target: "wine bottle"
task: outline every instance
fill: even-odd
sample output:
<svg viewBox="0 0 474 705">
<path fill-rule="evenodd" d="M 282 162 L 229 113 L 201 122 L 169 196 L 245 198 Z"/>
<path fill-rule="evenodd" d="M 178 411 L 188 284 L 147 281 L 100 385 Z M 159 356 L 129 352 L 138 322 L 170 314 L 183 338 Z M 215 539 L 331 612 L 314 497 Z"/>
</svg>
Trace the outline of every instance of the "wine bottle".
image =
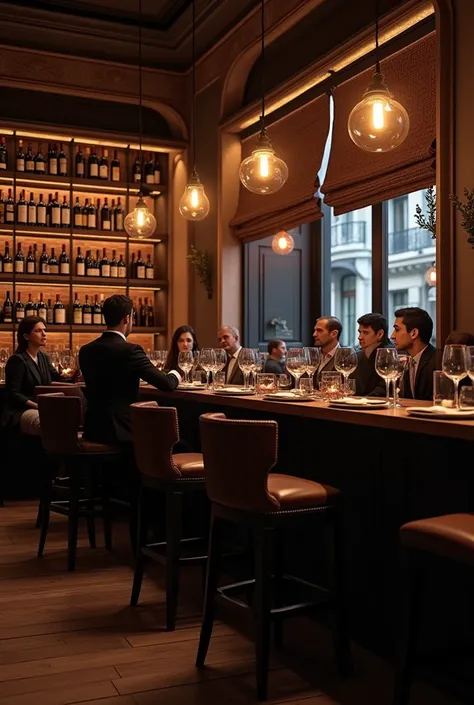
<svg viewBox="0 0 474 705">
<path fill-rule="evenodd" d="M 83 306 L 83 324 L 86 325 L 91 325 L 92 323 L 92 308 L 89 302 L 89 298 L 87 294 L 85 296 L 85 302 Z"/>
<path fill-rule="evenodd" d="M 104 298 L 104 293 L 100 294 L 100 299 L 99 303 L 101 310 L 101 324 L 104 325 L 105 325 L 105 321 L 103 312 Z"/>
<path fill-rule="evenodd" d="M 78 178 L 84 178 L 85 174 L 84 161 L 84 156 L 80 145 L 78 145 L 76 154 L 75 159 L 75 176 Z"/>
<path fill-rule="evenodd" d="M 23 303 L 21 300 L 21 292 L 18 292 L 17 297 L 17 301 L 15 305 L 15 322 L 18 323 L 25 318 L 25 308 Z"/>
<path fill-rule="evenodd" d="M 15 205 L 14 200 L 12 196 L 12 189 L 8 189 L 8 198 L 5 203 L 5 223 L 14 223 L 15 217 Z"/>
<path fill-rule="evenodd" d="M 98 296 L 96 293 L 95 297 L 92 312 L 93 324 L 96 325 L 101 325 L 102 321 L 102 313 L 100 305 L 98 300 Z"/>
<path fill-rule="evenodd" d="M 154 311 L 152 305 L 148 303 L 148 299 L 146 297 L 145 301 L 147 313 L 147 324 L 145 324 L 149 327 L 154 327 Z"/>
<path fill-rule="evenodd" d="M 124 220 L 123 209 L 121 203 L 121 199 L 119 196 L 118 199 L 117 206 L 114 211 L 114 230 L 118 232 L 124 230 Z"/>
<path fill-rule="evenodd" d="M 57 258 L 56 260 L 55 252 L 55 248 L 51 248 L 51 255 L 48 262 L 49 272 L 50 275 L 58 275 L 59 273 L 59 264 Z"/>
<path fill-rule="evenodd" d="M 104 204 L 101 210 L 100 214 L 101 226 L 101 230 L 106 231 L 111 231 L 111 214 L 110 209 L 108 204 L 108 200 L 107 196 L 104 200 Z"/>
<path fill-rule="evenodd" d="M 75 263 L 76 269 L 76 276 L 85 276 L 86 272 L 85 267 L 85 259 L 81 252 L 81 248 L 79 246 L 77 249 L 77 254 Z"/>
<path fill-rule="evenodd" d="M 144 168 L 145 182 L 147 184 L 154 184 L 154 162 L 152 158 L 152 154 L 149 152 L 148 160 L 145 164 Z"/>
<path fill-rule="evenodd" d="M 60 150 L 58 155 L 59 175 L 65 177 L 68 175 L 68 160 L 63 148 L 63 142 L 60 145 Z"/>
<path fill-rule="evenodd" d="M 154 183 L 156 184 L 160 184 L 161 182 L 161 168 L 157 153 L 156 155 L 155 153 L 154 170 Z"/>
<path fill-rule="evenodd" d="M 125 262 L 121 253 L 119 259 L 117 266 L 117 270 L 118 276 L 120 278 L 126 278 L 127 274 L 127 270 Z"/>
<path fill-rule="evenodd" d="M 28 221 L 28 206 L 26 201 L 24 197 L 24 193 L 23 189 L 20 193 L 19 199 L 17 203 L 17 224 L 22 225 L 26 225 Z"/>
<path fill-rule="evenodd" d="M 35 169 L 35 164 L 32 149 L 32 145 L 28 143 L 28 147 L 27 152 L 25 158 L 25 172 L 29 173 L 33 173 Z"/>
<path fill-rule="evenodd" d="M 140 157 L 139 153 L 137 153 L 135 162 L 134 163 L 132 167 L 132 182 L 136 183 L 140 183 L 141 181 L 141 168 Z"/>
<path fill-rule="evenodd" d="M 74 228 L 81 229 L 82 229 L 83 225 L 82 224 L 82 217 L 81 206 L 80 201 L 78 196 L 77 195 L 75 204 L 73 208 L 73 220 Z"/>
<path fill-rule="evenodd" d="M 48 299 L 46 314 L 46 320 L 48 324 L 53 324 L 54 322 L 54 311 L 52 305 L 51 299 Z"/>
<path fill-rule="evenodd" d="M 89 202 L 89 201 L 88 197 L 85 200 L 84 206 L 81 207 L 82 221 L 82 228 L 85 229 L 88 227 Z"/>
<path fill-rule="evenodd" d="M 141 328 L 145 326 L 145 311 L 142 299 L 138 297 L 138 309 L 137 313 L 138 317 L 138 324 Z"/>
<path fill-rule="evenodd" d="M 46 205 L 46 223 L 47 227 L 51 227 L 51 209 L 53 198 L 52 194 L 49 194 L 48 201 Z"/>
<path fill-rule="evenodd" d="M 37 313 L 37 306 L 32 299 L 32 297 L 31 293 L 29 293 L 29 297 L 27 303 L 25 307 L 25 316 L 29 316 L 36 315 Z"/>
<path fill-rule="evenodd" d="M 111 180 L 115 182 L 119 182 L 120 180 L 120 162 L 118 158 L 118 153 L 116 149 L 114 152 L 114 157 L 111 163 Z"/>
<path fill-rule="evenodd" d="M 6 140 L 3 135 L 0 139 L 0 170 L 8 170 L 8 153 L 6 145 Z"/>
<path fill-rule="evenodd" d="M 65 228 L 70 226 L 70 216 L 71 210 L 66 197 L 64 195 L 63 202 L 61 205 L 61 226 Z"/>
<path fill-rule="evenodd" d="M 37 217 L 37 206 L 34 200 L 34 194 L 30 191 L 30 199 L 27 205 L 27 217 L 28 225 L 36 225 Z"/>
<path fill-rule="evenodd" d="M 101 257 L 100 256 L 100 251 L 98 248 L 96 251 L 96 256 L 94 260 L 94 276 L 100 276 L 101 269 L 100 268 Z"/>
<path fill-rule="evenodd" d="M 103 256 L 100 262 L 100 276 L 103 277 L 110 277 L 111 275 L 111 269 L 110 262 L 107 257 L 107 253 L 106 248 L 103 248 Z"/>
<path fill-rule="evenodd" d="M 62 251 L 59 258 L 59 274 L 64 275 L 70 275 L 70 260 L 68 255 L 66 251 L 66 246 L 64 243 L 62 246 Z"/>
<path fill-rule="evenodd" d="M 93 146 L 91 152 L 91 148 L 87 148 L 88 158 L 88 178 L 93 179 L 99 178 L 99 160 L 96 152 L 96 148 Z"/>
<path fill-rule="evenodd" d="M 48 173 L 55 176 L 58 175 L 58 156 L 57 147 L 55 144 L 51 145 L 50 143 L 48 154 Z"/>
<path fill-rule="evenodd" d="M 47 218 L 47 208 L 46 204 L 43 200 L 43 194 L 40 194 L 39 200 L 37 205 L 36 218 L 36 222 L 37 226 L 46 226 Z"/>
<path fill-rule="evenodd" d="M 154 279 L 154 268 L 153 264 L 151 260 L 151 256 L 152 255 L 148 254 L 146 265 L 145 264 L 146 279 Z"/>
<path fill-rule="evenodd" d="M 33 251 L 34 269 L 34 273 L 37 274 L 38 274 L 39 269 L 38 268 L 38 254 L 36 242 L 33 247 Z"/>
<path fill-rule="evenodd" d="M 95 267 L 92 255 L 90 250 L 86 252 L 86 257 L 85 264 L 86 276 L 94 276 L 94 273 Z"/>
<path fill-rule="evenodd" d="M 0 190 L 0 224 L 4 224 L 5 222 L 5 210 L 6 204 L 3 196 L 3 192 L 4 191 Z"/>
<path fill-rule="evenodd" d="M 29 274 L 34 274 L 36 273 L 35 269 L 35 258 L 34 256 L 32 247 L 30 245 L 28 252 L 26 260 L 26 273 Z"/>
<path fill-rule="evenodd" d="M 40 297 L 39 301 L 37 305 L 37 315 L 42 318 L 46 321 L 47 319 L 47 306 L 44 301 L 43 298 L 43 293 L 40 293 Z"/>
<path fill-rule="evenodd" d="M 50 215 L 51 219 L 50 223 L 51 227 L 61 227 L 61 206 L 59 202 L 59 196 L 58 192 L 55 192 L 55 195 L 51 202 L 50 207 Z"/>
<path fill-rule="evenodd" d="M 87 228 L 90 229 L 96 229 L 97 227 L 97 217 L 96 209 L 93 203 L 92 198 L 88 209 Z"/>
<path fill-rule="evenodd" d="M 17 252 L 15 258 L 15 272 L 18 274 L 25 274 L 25 259 L 24 255 L 22 251 L 22 244 L 18 242 L 17 248 Z"/>
<path fill-rule="evenodd" d="M 3 323 L 13 323 L 13 303 L 10 297 L 10 291 L 7 291 L 5 300 L 3 306 Z"/>
<path fill-rule="evenodd" d="M 23 149 L 23 141 L 19 139 L 18 146 L 18 151 L 16 161 L 16 168 L 17 172 L 25 172 L 25 155 Z"/>
<path fill-rule="evenodd" d="M 118 277 L 118 262 L 116 258 L 116 250 L 112 250 L 112 259 L 110 263 L 110 275 L 113 279 Z"/>
<path fill-rule="evenodd" d="M 108 180 L 109 176 L 109 171 L 108 150 L 103 148 L 102 156 L 99 163 L 99 178 L 103 180 Z"/>
<path fill-rule="evenodd" d="M 135 280 L 136 276 L 136 257 L 135 253 L 132 253 L 130 265 L 130 278 Z"/>
<path fill-rule="evenodd" d="M 34 159 L 34 165 L 35 173 L 45 174 L 45 161 L 44 157 L 42 153 L 42 144 L 38 142 L 38 151 Z"/>
<path fill-rule="evenodd" d="M 4 273 L 13 273 L 13 262 L 12 258 L 10 254 L 9 246 L 9 242 L 5 242 L 5 250 L 3 260 L 3 269 Z"/>
<path fill-rule="evenodd" d="M 41 256 L 40 257 L 40 273 L 43 275 L 47 275 L 50 273 L 49 270 L 49 257 L 46 249 L 46 245 L 44 242 Z"/>
<path fill-rule="evenodd" d="M 134 327 L 137 327 L 138 325 L 138 321 L 137 304 L 136 300 L 133 301 L 132 316 L 132 322 Z"/>
<path fill-rule="evenodd" d="M 140 250 L 138 250 L 138 258 L 136 262 L 136 278 L 139 279 L 145 279 L 146 277 L 146 269 L 144 261 L 142 259 Z"/>
<path fill-rule="evenodd" d="M 66 323 L 66 311 L 64 306 L 60 299 L 60 294 L 56 294 L 56 302 L 54 305 L 54 324 L 61 325 Z"/>
<path fill-rule="evenodd" d="M 75 293 L 75 299 L 73 305 L 73 323 L 80 326 L 83 322 L 83 309 L 78 297 L 78 293 Z"/>
</svg>

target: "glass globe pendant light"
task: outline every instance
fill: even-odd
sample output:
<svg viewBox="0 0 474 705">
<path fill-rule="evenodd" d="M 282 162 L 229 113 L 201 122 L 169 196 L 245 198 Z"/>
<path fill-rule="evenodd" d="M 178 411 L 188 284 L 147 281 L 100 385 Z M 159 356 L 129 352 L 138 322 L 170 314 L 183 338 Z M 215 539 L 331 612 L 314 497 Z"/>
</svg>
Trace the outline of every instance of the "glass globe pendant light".
<svg viewBox="0 0 474 705">
<path fill-rule="evenodd" d="M 282 231 L 275 235 L 272 241 L 272 249 L 276 254 L 283 255 L 287 255 L 293 251 L 294 247 L 294 239 L 288 232 Z"/>
<path fill-rule="evenodd" d="M 193 221 L 200 221 L 206 218 L 210 210 L 210 204 L 203 185 L 200 180 L 195 167 L 196 160 L 195 147 L 195 41 L 195 0 L 193 0 L 192 5 L 192 101 L 191 134 L 193 168 L 191 176 L 186 186 L 183 194 L 179 202 L 179 210 L 182 216 L 188 220 Z"/>
<path fill-rule="evenodd" d="M 427 284 L 431 287 L 436 287 L 437 280 L 437 276 L 435 262 L 433 262 L 432 266 L 428 269 L 425 275 L 425 277 Z"/>
<path fill-rule="evenodd" d="M 364 94 L 363 98 L 351 111 L 348 121 L 348 129 L 350 137 L 360 149 L 371 152 L 387 152 L 397 148 L 403 143 L 409 133 L 410 121 L 406 109 L 398 102 L 394 98 L 388 89 L 380 69 L 379 48 L 379 19 L 377 2 L 375 39 L 376 43 L 376 67 L 370 84 Z"/>
<path fill-rule="evenodd" d="M 275 193 L 281 189 L 288 179 L 288 168 L 285 162 L 276 155 L 265 130 L 265 77 L 264 73 L 265 63 L 265 46 L 264 39 L 265 35 L 264 16 L 264 0 L 261 0 L 261 89 L 262 94 L 261 127 L 256 146 L 251 155 L 241 162 L 239 170 L 239 175 L 242 185 L 254 194 L 265 195 Z"/>
<path fill-rule="evenodd" d="M 127 214 L 124 220 L 124 229 L 130 237 L 142 239 L 149 237 L 155 232 L 156 226 L 156 220 L 153 214 L 149 211 L 146 203 L 143 197 L 143 170 L 140 171 L 140 192 L 134 210 Z M 142 134 L 143 130 L 142 125 L 142 0 L 138 0 L 139 18 L 138 28 L 139 42 L 138 40 L 139 50 L 139 154 L 140 164 L 142 164 Z"/>
</svg>

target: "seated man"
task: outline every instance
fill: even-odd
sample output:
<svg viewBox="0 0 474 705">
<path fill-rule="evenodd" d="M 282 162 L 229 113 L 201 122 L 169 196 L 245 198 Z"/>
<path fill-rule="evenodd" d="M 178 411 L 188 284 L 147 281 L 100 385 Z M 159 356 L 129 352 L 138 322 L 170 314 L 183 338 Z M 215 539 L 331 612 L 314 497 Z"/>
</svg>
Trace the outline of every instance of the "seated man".
<svg viewBox="0 0 474 705">
<path fill-rule="evenodd" d="M 322 372 L 335 372 L 335 367 L 334 356 L 340 345 L 339 340 L 341 336 L 343 328 L 339 319 L 333 316 L 328 316 L 317 319 L 313 331 L 313 337 L 315 346 L 320 348 L 321 357 L 319 365 L 316 372 L 315 381 L 319 387 L 321 379 Z"/>
<path fill-rule="evenodd" d="M 286 368 L 284 364 L 284 360 L 287 352 L 286 343 L 279 339 L 273 339 L 268 342 L 267 348 L 269 356 L 265 362 L 263 372 L 268 373 L 273 373 L 278 375 L 283 374 L 287 374 Z"/>
<path fill-rule="evenodd" d="M 394 330 L 391 337 L 395 344 L 397 350 L 405 350 L 411 357 L 411 363 L 400 384 L 400 396 L 408 399 L 433 400 L 433 373 L 437 368 L 436 359 L 437 355 L 436 350 L 430 343 L 433 330 L 433 322 L 429 314 L 424 310 L 418 307 L 406 307 L 395 311 L 396 319 L 394 323 Z"/>
<path fill-rule="evenodd" d="M 385 380 L 381 378 L 376 371 L 375 364 L 376 353 L 379 348 L 393 347 L 388 338 L 388 326 L 386 318 L 378 313 L 368 313 L 358 319 L 358 339 L 361 350 L 357 353 L 358 361 L 357 369 L 349 376 L 356 381 L 356 396 L 385 396 L 386 392 Z"/>
<path fill-rule="evenodd" d="M 244 378 L 243 373 L 238 364 L 238 360 L 242 347 L 240 343 L 240 333 L 237 327 L 229 325 L 225 325 L 218 331 L 218 338 L 220 346 L 227 352 L 228 360 L 224 370 L 226 377 L 226 383 L 243 386 L 244 382 Z"/>
<path fill-rule="evenodd" d="M 172 370 L 168 375 L 155 368 L 140 345 L 130 343 L 126 340 L 132 329 L 132 316 L 133 302 L 129 297 L 122 295 L 113 295 L 105 300 L 102 310 L 107 328 L 101 337 L 83 346 L 79 354 L 80 368 L 85 381 L 88 405 L 84 425 L 84 436 L 87 440 L 115 444 L 131 444 L 132 440 L 129 410 L 130 405 L 138 400 L 140 378 L 162 391 L 173 391 L 177 386 L 181 378 L 178 372 Z"/>
</svg>

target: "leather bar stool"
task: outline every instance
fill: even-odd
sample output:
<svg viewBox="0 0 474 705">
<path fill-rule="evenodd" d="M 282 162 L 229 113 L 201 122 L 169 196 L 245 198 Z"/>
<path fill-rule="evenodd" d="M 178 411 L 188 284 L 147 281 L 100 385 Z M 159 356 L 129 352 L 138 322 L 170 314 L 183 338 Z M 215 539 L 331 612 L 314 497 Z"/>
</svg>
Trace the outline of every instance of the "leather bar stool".
<svg viewBox="0 0 474 705">
<path fill-rule="evenodd" d="M 136 463 L 141 476 L 141 486 L 139 499 L 138 542 L 135 570 L 130 603 L 133 607 L 138 604 L 146 559 L 151 559 L 166 565 L 166 628 L 170 631 L 175 630 L 178 602 L 180 565 L 184 562 L 205 564 L 207 557 L 201 536 L 183 540 L 183 502 L 185 494 L 198 491 L 204 494 L 205 484 L 203 459 L 201 453 L 173 453 L 173 448 L 179 440 L 178 416 L 175 408 L 159 407 L 156 402 L 141 402 L 130 405 L 130 413 Z M 148 542 L 148 533 L 152 516 L 156 516 L 156 509 L 153 505 L 153 494 L 157 491 L 164 493 L 166 498 L 165 541 Z M 198 550 L 184 555 L 184 546 Z"/>
<path fill-rule="evenodd" d="M 68 475 L 67 499 L 59 501 L 53 500 L 53 480 L 49 484 L 49 489 L 42 498 L 41 509 L 41 531 L 38 549 L 38 558 L 43 555 L 48 530 L 51 511 L 68 516 L 68 570 L 73 571 L 75 567 L 79 517 L 83 516 L 87 519 L 90 545 L 95 547 L 95 532 L 93 518 L 98 515 L 103 517 L 106 549 L 111 550 L 111 527 L 108 498 L 104 478 L 104 466 L 109 463 L 118 463 L 123 455 L 119 447 L 84 440 L 78 430 L 81 425 L 82 416 L 81 401 L 78 396 L 66 396 L 61 392 L 42 395 L 37 397 L 40 420 L 42 444 L 55 469 L 60 466 Z M 99 502 L 94 497 L 94 491 L 101 486 L 101 497 Z M 85 498 L 83 486 L 85 485 Z"/>
<path fill-rule="evenodd" d="M 394 705 L 407 705 L 409 701 L 416 647 L 423 601 L 424 578 L 426 573 L 426 560 L 434 556 L 442 560 L 456 561 L 474 567 L 474 514 L 465 513 L 442 516 L 414 521 L 403 525 L 400 530 L 400 538 L 402 546 L 405 570 L 404 583 L 406 589 L 404 610 L 403 631 L 399 644 L 400 650 L 395 680 Z"/>
<path fill-rule="evenodd" d="M 203 668 L 211 637 L 217 598 L 224 598 L 248 610 L 248 603 L 231 596 L 253 585 L 253 609 L 256 637 L 256 667 L 257 695 L 260 700 L 266 700 L 267 694 L 271 622 L 275 624 L 275 642 L 280 646 L 282 638 L 282 620 L 286 617 L 328 602 L 334 606 L 337 618 L 336 658 L 341 672 L 347 676 L 350 672 L 350 643 L 344 592 L 344 561 L 341 528 L 340 495 L 338 489 L 301 478 L 282 474 L 269 474 L 277 462 L 278 424 L 274 421 L 228 420 L 222 413 L 211 413 L 200 416 L 201 439 L 206 473 L 206 486 L 211 505 L 211 522 L 203 618 L 197 655 L 196 666 Z M 311 530 L 312 522 L 323 518 L 334 530 L 334 559 L 335 573 L 334 590 L 330 592 L 284 573 L 282 542 L 285 531 L 299 526 Z M 222 530 L 224 521 L 246 526 L 253 534 L 255 571 L 255 579 L 218 588 Z M 284 588 L 292 585 L 301 589 L 311 587 L 316 599 L 284 605 Z"/>
</svg>

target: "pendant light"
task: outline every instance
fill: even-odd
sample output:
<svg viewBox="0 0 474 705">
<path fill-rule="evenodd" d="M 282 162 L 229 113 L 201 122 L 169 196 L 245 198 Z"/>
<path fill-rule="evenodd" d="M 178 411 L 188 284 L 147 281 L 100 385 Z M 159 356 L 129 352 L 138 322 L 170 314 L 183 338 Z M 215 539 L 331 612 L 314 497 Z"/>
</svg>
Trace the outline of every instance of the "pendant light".
<svg viewBox="0 0 474 705">
<path fill-rule="evenodd" d="M 251 155 L 242 161 L 239 170 L 239 176 L 243 186 L 253 193 L 263 195 L 275 193 L 281 189 L 288 179 L 288 168 L 285 162 L 277 157 L 266 132 L 265 125 L 265 49 L 264 0 L 261 0 L 261 116 L 260 120 L 261 126 L 256 146 Z"/>
<path fill-rule="evenodd" d="M 348 129 L 350 137 L 360 149 L 371 152 L 387 152 L 397 148 L 404 142 L 409 131 L 410 123 L 408 114 L 404 107 L 394 99 L 387 86 L 380 68 L 379 45 L 379 21 L 378 0 L 376 0 L 376 23 L 375 32 L 376 54 L 376 67 L 370 84 L 365 92 L 363 99 L 352 109 L 348 121 Z"/>
<path fill-rule="evenodd" d="M 210 205 L 209 200 L 205 192 L 204 186 L 201 182 L 196 171 L 195 132 L 195 95 L 196 91 L 195 86 L 195 0 L 192 3 L 192 104 L 191 127 L 191 144 L 193 167 L 192 175 L 185 187 L 184 193 L 179 202 L 179 210 L 182 216 L 191 221 L 200 221 L 206 218 L 209 213 Z"/>
<path fill-rule="evenodd" d="M 140 178 L 140 187 L 139 196 L 135 206 L 134 210 L 127 215 L 124 220 L 124 226 L 125 230 L 130 237 L 142 239 L 149 237 L 153 234 L 156 228 L 156 220 L 154 216 L 148 209 L 146 202 L 143 197 L 143 170 L 141 167 Z M 139 20 L 138 28 L 139 66 L 139 156 L 140 164 L 142 164 L 142 134 L 143 130 L 142 121 L 142 0 L 138 0 Z"/>
<path fill-rule="evenodd" d="M 294 239 L 288 232 L 282 231 L 275 235 L 272 241 L 272 249 L 276 254 L 283 255 L 288 255 L 293 251 L 294 247 Z"/>
<path fill-rule="evenodd" d="M 432 265 L 426 272 L 425 277 L 427 284 L 431 287 L 436 287 L 437 279 L 436 266 L 434 261 Z"/>
</svg>

